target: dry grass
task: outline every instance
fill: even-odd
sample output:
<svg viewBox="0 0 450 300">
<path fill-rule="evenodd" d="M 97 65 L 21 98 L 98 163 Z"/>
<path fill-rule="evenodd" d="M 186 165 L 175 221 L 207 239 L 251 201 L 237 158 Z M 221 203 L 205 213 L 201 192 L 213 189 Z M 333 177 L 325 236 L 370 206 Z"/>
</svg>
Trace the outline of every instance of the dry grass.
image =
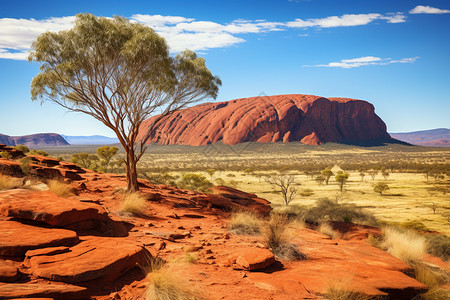
<svg viewBox="0 0 450 300">
<path fill-rule="evenodd" d="M 410 263 L 421 260 L 426 252 L 427 246 L 425 237 L 419 235 L 412 231 L 405 231 L 392 227 L 384 227 L 383 230 L 383 240 L 380 246 L 392 255 L 408 263 Z"/>
<path fill-rule="evenodd" d="M 121 204 L 120 211 L 123 213 L 127 213 L 135 215 L 143 214 L 145 212 L 146 206 L 146 199 L 143 195 L 138 192 L 133 192 L 135 193 L 125 193 L 123 197 L 123 200 Z"/>
<path fill-rule="evenodd" d="M 231 218 L 230 228 L 230 232 L 241 235 L 257 235 L 261 234 L 261 226 L 262 222 L 257 215 L 251 212 L 247 211 L 240 212 L 236 212 L 232 213 Z"/>
<path fill-rule="evenodd" d="M 420 295 L 420 299 L 450 299 L 450 291 L 449 291 L 441 287 L 444 285 L 450 285 L 450 274 L 444 270 L 438 267 L 424 263 L 420 262 L 413 263 L 415 274 L 415 278 L 420 282 L 428 286 L 429 290 L 424 294 Z"/>
<path fill-rule="evenodd" d="M 348 289 L 334 286 L 335 287 L 329 287 L 325 295 L 326 299 L 333 300 L 363 300 L 378 299 L 375 297 L 363 294 L 359 292 L 352 291 Z"/>
<path fill-rule="evenodd" d="M 323 222 L 321 223 L 320 223 L 317 229 L 317 231 L 330 237 L 333 239 L 337 238 L 340 236 L 339 232 L 335 231 L 328 222 Z"/>
<path fill-rule="evenodd" d="M 19 178 L 16 178 L 0 174 L 0 190 L 5 190 L 17 188 L 22 186 L 23 184 L 23 180 Z"/>
<path fill-rule="evenodd" d="M 277 258 L 287 260 L 301 260 L 306 259 L 306 255 L 300 252 L 297 245 L 293 244 L 289 242 L 288 226 L 289 222 L 286 216 L 281 214 L 272 214 L 270 219 L 267 223 L 265 227 L 264 234 L 265 241 L 267 245 L 271 250 Z"/>
<path fill-rule="evenodd" d="M 47 185 L 50 191 L 61 197 L 69 197 L 74 196 L 74 194 L 73 190 L 70 185 L 67 184 L 61 181 L 55 180 L 49 180 L 47 183 Z"/>
<path fill-rule="evenodd" d="M 170 264 L 166 264 L 159 268 L 155 268 L 149 275 L 151 278 L 151 282 L 145 294 L 145 299 L 150 300 L 193 300 L 202 299 L 199 292 L 186 278 L 185 272 L 181 272 L 179 265 Z"/>
</svg>

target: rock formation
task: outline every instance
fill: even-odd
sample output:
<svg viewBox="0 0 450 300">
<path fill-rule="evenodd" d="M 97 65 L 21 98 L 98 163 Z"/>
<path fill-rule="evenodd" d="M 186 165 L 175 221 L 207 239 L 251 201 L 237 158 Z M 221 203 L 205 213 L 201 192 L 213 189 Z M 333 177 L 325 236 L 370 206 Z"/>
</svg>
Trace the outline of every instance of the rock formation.
<svg viewBox="0 0 450 300">
<path fill-rule="evenodd" d="M 36 134 L 21 136 L 11 136 L 0 134 L 0 144 L 4 144 L 9 146 L 24 145 L 31 147 L 42 146 L 53 146 L 70 145 L 61 135 L 54 133 L 40 133 Z"/>
<path fill-rule="evenodd" d="M 244 142 L 288 142 L 299 141 L 306 144 L 316 145 L 328 142 L 370 144 L 393 141 L 387 132 L 385 123 L 375 114 L 373 105 L 365 101 L 345 98 L 327 98 L 309 95 L 278 95 L 237 99 L 226 102 L 202 104 L 176 112 L 154 126 L 148 142 L 163 144 L 204 145 L 217 142 L 221 142 L 232 145 Z M 147 132 L 149 127 L 155 120 L 156 116 L 147 120 L 142 126 L 140 139 Z"/>
</svg>

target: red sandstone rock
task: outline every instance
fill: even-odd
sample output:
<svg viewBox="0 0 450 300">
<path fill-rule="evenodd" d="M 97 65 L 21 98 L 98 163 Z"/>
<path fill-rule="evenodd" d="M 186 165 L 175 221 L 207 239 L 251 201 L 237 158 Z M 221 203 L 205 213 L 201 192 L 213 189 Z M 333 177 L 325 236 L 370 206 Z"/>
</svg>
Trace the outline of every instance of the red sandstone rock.
<svg viewBox="0 0 450 300">
<path fill-rule="evenodd" d="M 24 219 L 28 219 L 46 223 L 50 225 L 68 228 L 88 229 L 93 227 L 95 222 L 100 222 L 106 220 L 107 216 L 103 208 L 98 205 L 90 203 L 84 203 L 72 198 L 62 198 L 49 191 L 37 191 L 17 189 L 6 192 L 0 193 L 0 215 Z"/>
<path fill-rule="evenodd" d="M 316 145 L 327 142 L 361 142 L 388 141 L 392 139 L 386 131 L 386 124 L 375 114 L 373 105 L 365 101 L 345 98 L 326 98 L 309 95 L 278 95 L 237 99 L 226 102 L 202 104 L 176 112 L 155 126 L 148 142 L 161 144 L 206 145 L 211 143 L 220 142 L 231 145 L 243 142 L 286 142 L 299 141 L 303 143 Z M 149 126 L 155 120 L 156 116 L 146 121 L 142 126 L 140 138 L 146 133 Z"/>
<path fill-rule="evenodd" d="M 148 252 L 142 247 L 132 240 L 125 238 L 89 237 L 84 237 L 82 242 L 70 248 L 70 252 L 52 255 L 43 255 L 33 256 L 29 258 L 32 273 L 38 277 L 56 281 L 62 281 L 68 283 L 77 283 L 101 278 L 105 280 L 112 281 L 119 277 L 138 264 Z"/>
<path fill-rule="evenodd" d="M 60 300 L 72 299 L 79 298 L 78 294 L 79 295 L 83 293 L 87 289 L 83 287 L 65 284 L 43 283 L 25 283 L 3 284 L 0 283 L 0 299 L 6 299 L 32 297 L 49 297 Z"/>
<path fill-rule="evenodd" d="M 264 199 L 256 197 L 257 195 L 244 192 L 230 187 L 222 186 L 217 186 L 210 189 L 213 195 L 219 195 L 225 198 L 230 199 L 233 204 L 230 208 L 234 207 L 240 209 L 249 210 L 262 215 L 267 215 L 271 210 L 270 202 Z"/>
<path fill-rule="evenodd" d="M 62 246 L 68 246 L 73 245 L 78 242 L 78 237 L 75 232 L 63 229 L 51 229 L 38 227 L 27 225 L 14 221 L 0 221 L 0 256 L 24 256 L 27 251 L 30 250 L 47 247 Z"/>
<path fill-rule="evenodd" d="M 256 270 L 263 269 L 271 265 L 275 262 L 275 258 L 272 252 L 267 249 L 257 248 L 248 248 L 244 249 L 239 249 L 237 254 L 236 263 L 245 269 L 251 271 Z"/>
<path fill-rule="evenodd" d="M 17 268 L 12 261 L 4 260 L 0 260 L 0 282 L 14 282 L 17 280 L 19 273 L 18 275 L 18 270 Z"/>
</svg>

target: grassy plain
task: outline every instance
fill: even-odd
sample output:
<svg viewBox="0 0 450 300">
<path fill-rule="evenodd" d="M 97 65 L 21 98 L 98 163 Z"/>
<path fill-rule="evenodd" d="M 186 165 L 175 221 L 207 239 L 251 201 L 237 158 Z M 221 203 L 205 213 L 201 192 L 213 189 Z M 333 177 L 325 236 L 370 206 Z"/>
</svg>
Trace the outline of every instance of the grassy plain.
<svg viewBox="0 0 450 300">
<path fill-rule="evenodd" d="M 421 222 L 430 229 L 450 235 L 450 194 L 435 189 L 448 190 L 450 186 L 450 177 L 446 176 L 437 181 L 432 177 L 426 178 L 422 170 L 424 166 L 436 166 L 445 171 L 450 172 L 450 149 L 399 145 L 390 145 L 374 147 L 363 147 L 335 144 L 313 146 L 294 143 L 285 144 L 281 143 L 271 144 L 245 143 L 233 146 L 218 144 L 197 147 L 187 146 L 151 146 L 138 165 L 141 172 L 156 174 L 168 173 L 173 176 L 181 176 L 188 172 L 202 174 L 216 184 L 222 179 L 226 184 L 247 192 L 254 193 L 263 198 L 270 200 L 275 208 L 284 205 L 280 194 L 274 191 L 269 183 L 264 181 L 264 175 L 271 175 L 281 170 L 296 177 L 296 181 L 299 191 L 290 205 L 297 206 L 311 206 L 319 199 L 327 198 L 341 202 L 353 203 L 364 208 L 375 215 L 379 220 L 395 223 L 400 223 L 416 221 Z M 328 185 L 317 183 L 313 177 L 304 174 L 317 172 L 328 166 L 338 166 L 350 174 L 349 179 L 341 193 L 338 185 L 332 176 Z M 70 160 L 71 154 L 78 152 L 95 153 L 96 146 L 70 146 L 47 148 L 42 149 L 54 156 Z M 362 179 L 359 174 L 360 168 L 371 169 L 381 165 L 387 168 L 390 174 L 385 180 L 380 173 L 373 180 L 368 174 Z M 390 188 L 382 196 L 373 191 L 374 185 L 380 182 L 386 182 Z M 207 168 L 216 170 L 212 177 L 206 172 Z"/>
</svg>

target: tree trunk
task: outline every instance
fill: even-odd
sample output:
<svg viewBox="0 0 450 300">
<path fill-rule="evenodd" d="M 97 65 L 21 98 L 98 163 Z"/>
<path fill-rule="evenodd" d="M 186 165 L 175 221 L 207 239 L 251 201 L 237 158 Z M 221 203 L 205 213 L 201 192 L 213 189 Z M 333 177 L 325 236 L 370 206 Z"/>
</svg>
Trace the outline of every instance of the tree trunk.
<svg viewBox="0 0 450 300">
<path fill-rule="evenodd" d="M 137 178 L 137 172 L 136 168 L 137 162 L 134 154 L 134 150 L 132 146 L 126 149 L 127 153 L 126 169 L 127 177 L 127 191 L 130 192 L 134 192 L 139 190 L 139 188 Z"/>
</svg>

